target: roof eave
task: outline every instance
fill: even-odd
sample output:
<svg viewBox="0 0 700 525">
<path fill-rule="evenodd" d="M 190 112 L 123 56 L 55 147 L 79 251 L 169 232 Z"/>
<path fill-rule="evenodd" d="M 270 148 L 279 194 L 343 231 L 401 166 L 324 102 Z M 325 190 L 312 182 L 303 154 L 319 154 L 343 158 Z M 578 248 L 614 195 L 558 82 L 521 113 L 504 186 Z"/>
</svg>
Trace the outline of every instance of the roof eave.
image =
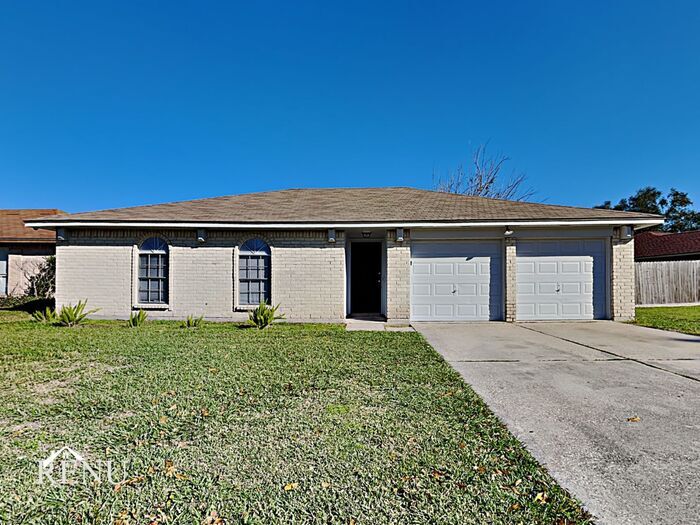
<svg viewBox="0 0 700 525">
<path fill-rule="evenodd" d="M 29 228 L 54 229 L 64 227 L 135 228 L 166 228 L 181 229 L 202 228 L 225 229 L 308 229 L 347 228 L 471 228 L 507 226 L 514 227 L 601 226 L 615 226 L 628 225 L 638 229 L 663 224 L 664 219 L 646 218 L 612 218 L 590 219 L 548 219 L 526 220 L 521 219 L 484 221 L 396 221 L 374 222 L 345 222 L 341 221 L 327 222 L 226 222 L 158 221 L 79 220 L 66 218 L 58 220 L 42 220 L 28 221 L 24 224 Z"/>
</svg>

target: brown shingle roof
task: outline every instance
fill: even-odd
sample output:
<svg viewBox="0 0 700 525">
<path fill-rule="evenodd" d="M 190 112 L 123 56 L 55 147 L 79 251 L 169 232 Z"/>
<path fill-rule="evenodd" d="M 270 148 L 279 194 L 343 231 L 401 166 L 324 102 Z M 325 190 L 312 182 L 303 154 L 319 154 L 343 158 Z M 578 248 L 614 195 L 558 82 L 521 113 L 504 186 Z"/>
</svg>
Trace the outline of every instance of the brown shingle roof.
<svg viewBox="0 0 700 525">
<path fill-rule="evenodd" d="M 653 232 L 645 232 L 635 235 L 635 259 L 656 258 L 679 256 L 687 256 L 700 254 L 700 231 L 693 231 L 678 233 L 672 233 L 652 231 Z"/>
<path fill-rule="evenodd" d="M 24 220 L 42 215 L 55 215 L 64 213 L 60 210 L 56 209 L 0 209 L 0 242 L 34 243 L 39 242 L 55 242 L 55 236 L 54 232 L 45 230 L 35 230 L 24 226 Z"/>
<path fill-rule="evenodd" d="M 47 220 L 183 222 L 248 223 L 339 223 L 440 222 L 455 222 L 519 220 L 552 220 L 659 219 L 656 215 L 608 210 L 557 206 L 545 204 L 509 201 L 459 195 L 402 187 L 375 188 L 295 189 L 228 196 L 162 204 L 72 214 Z"/>
</svg>

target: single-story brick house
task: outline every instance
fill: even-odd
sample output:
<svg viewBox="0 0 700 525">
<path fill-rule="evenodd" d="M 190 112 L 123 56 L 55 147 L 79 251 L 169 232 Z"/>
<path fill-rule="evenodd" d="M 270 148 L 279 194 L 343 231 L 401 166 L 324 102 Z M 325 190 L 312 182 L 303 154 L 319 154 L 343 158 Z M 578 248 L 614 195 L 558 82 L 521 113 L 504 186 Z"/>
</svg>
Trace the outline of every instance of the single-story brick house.
<svg viewBox="0 0 700 525">
<path fill-rule="evenodd" d="M 55 235 L 52 231 L 40 230 L 35 230 L 25 227 L 24 220 L 42 215 L 56 215 L 63 212 L 56 209 L 1 209 L 0 214 L 0 297 L 9 295 L 14 296 L 24 295 L 28 290 L 29 280 L 46 258 L 54 254 L 55 250 Z"/>
<path fill-rule="evenodd" d="M 290 321 L 342 321 L 350 315 L 383 315 L 389 322 L 578 319 L 631 319 L 634 315 L 633 230 L 663 223 L 657 215 L 488 199 L 401 187 L 387 188 L 294 189 L 39 218 L 26 222 L 30 227 L 54 229 L 57 233 L 57 306 L 84 299 L 105 318 L 126 318 L 134 309 L 147 308 L 153 318 L 182 318 L 190 314 L 222 319 L 238 319 L 261 299 L 278 305 Z"/>
</svg>

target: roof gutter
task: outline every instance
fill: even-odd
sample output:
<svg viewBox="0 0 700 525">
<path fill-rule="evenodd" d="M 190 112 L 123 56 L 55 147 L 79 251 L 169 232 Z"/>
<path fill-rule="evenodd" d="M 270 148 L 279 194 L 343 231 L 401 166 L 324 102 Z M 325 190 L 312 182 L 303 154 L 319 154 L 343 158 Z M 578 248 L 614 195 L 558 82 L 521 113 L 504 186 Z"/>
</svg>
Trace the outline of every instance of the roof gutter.
<svg viewBox="0 0 700 525">
<path fill-rule="evenodd" d="M 171 222 L 125 221 L 120 222 L 67 220 L 63 221 L 26 221 L 25 226 L 33 228 L 53 229 L 61 227 L 130 228 L 164 228 L 185 229 L 200 228 L 223 229 L 273 229 L 278 230 L 364 228 L 434 228 L 447 229 L 452 228 L 509 227 L 595 226 L 608 225 L 612 226 L 629 225 L 636 229 L 663 224 L 664 219 L 609 219 L 593 220 L 547 220 L 525 221 L 520 220 L 484 222 L 380 222 L 376 223 L 366 222 L 345 223 L 341 222 L 311 223 L 228 223 L 206 222 Z"/>
</svg>

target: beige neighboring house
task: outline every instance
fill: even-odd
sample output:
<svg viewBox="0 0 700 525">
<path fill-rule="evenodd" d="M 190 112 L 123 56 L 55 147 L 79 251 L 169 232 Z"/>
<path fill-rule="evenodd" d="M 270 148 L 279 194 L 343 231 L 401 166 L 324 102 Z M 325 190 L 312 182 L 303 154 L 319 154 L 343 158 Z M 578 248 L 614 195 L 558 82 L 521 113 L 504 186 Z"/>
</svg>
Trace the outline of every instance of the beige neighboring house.
<svg viewBox="0 0 700 525">
<path fill-rule="evenodd" d="M 55 233 L 47 230 L 34 230 L 24 226 L 24 220 L 39 215 L 60 215 L 62 211 L 55 209 L 1 209 L 0 214 L 0 296 L 12 295 L 20 296 L 25 294 L 29 279 L 47 256 L 55 255 Z"/>
<path fill-rule="evenodd" d="M 192 313 L 214 319 L 240 319 L 260 301 L 279 304 L 289 321 L 341 322 L 350 316 L 375 316 L 393 323 L 452 321 L 598 319 L 628 320 L 634 317 L 634 230 L 663 223 L 662 217 L 648 214 L 497 200 L 400 187 L 385 188 L 295 189 L 37 218 L 27 221 L 28 226 L 57 231 L 57 306 L 86 299 L 90 308 L 101 309 L 95 317 L 124 318 L 137 309 L 148 309 L 152 318 L 182 318 Z"/>
</svg>

